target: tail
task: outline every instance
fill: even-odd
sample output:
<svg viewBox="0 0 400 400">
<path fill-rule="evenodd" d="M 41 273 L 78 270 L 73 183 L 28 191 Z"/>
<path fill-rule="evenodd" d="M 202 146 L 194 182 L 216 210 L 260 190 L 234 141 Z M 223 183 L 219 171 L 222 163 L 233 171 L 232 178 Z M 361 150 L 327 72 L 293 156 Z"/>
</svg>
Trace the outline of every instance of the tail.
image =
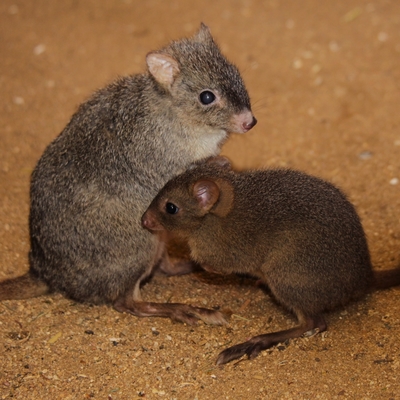
<svg viewBox="0 0 400 400">
<path fill-rule="evenodd" d="M 49 288 L 47 284 L 40 280 L 34 277 L 28 272 L 28 273 L 19 277 L 5 280 L 0 283 L 0 300 L 14 300 L 25 299 L 39 296 L 45 294 L 49 292 Z"/>
<path fill-rule="evenodd" d="M 373 275 L 373 287 L 376 289 L 384 289 L 399 285 L 400 285 L 400 267 L 398 268 L 387 270 L 374 270 Z"/>
</svg>

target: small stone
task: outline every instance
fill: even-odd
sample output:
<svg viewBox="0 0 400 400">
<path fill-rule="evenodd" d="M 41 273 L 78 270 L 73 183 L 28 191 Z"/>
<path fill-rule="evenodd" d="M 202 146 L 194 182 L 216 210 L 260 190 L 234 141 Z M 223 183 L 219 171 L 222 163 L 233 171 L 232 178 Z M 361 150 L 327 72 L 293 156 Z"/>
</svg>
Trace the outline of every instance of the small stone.
<svg viewBox="0 0 400 400">
<path fill-rule="evenodd" d="M 357 18 L 362 14 L 362 9 L 359 7 L 355 7 L 355 8 L 346 13 L 343 18 L 344 22 L 348 22 L 347 23 L 354 21 Z"/>
<path fill-rule="evenodd" d="M 314 74 L 316 74 L 320 72 L 322 68 L 321 65 L 317 64 L 316 64 L 311 68 L 311 72 Z"/>
<path fill-rule="evenodd" d="M 290 19 L 286 21 L 285 25 L 287 29 L 293 29 L 295 27 L 295 23 L 294 20 Z"/>
<path fill-rule="evenodd" d="M 388 34 L 385 32 L 380 32 L 378 35 L 378 40 L 381 42 L 386 42 L 388 39 Z"/>
<path fill-rule="evenodd" d="M 301 69 L 303 67 L 303 63 L 301 59 L 295 59 L 293 62 L 293 68 L 296 69 Z"/>
<path fill-rule="evenodd" d="M 317 76 L 313 82 L 313 85 L 318 86 L 322 84 L 323 82 L 323 78 L 321 76 Z"/>
<path fill-rule="evenodd" d="M 19 105 L 23 105 L 25 102 L 23 98 L 19 96 L 15 96 L 13 99 L 14 104 Z"/>
<path fill-rule="evenodd" d="M 399 183 L 399 179 L 395 177 L 396 178 L 393 178 L 389 181 L 390 185 L 397 185 Z"/>
<path fill-rule="evenodd" d="M 341 49 L 340 48 L 339 44 L 335 41 L 330 41 L 329 46 L 330 51 L 333 52 L 337 52 Z"/>
<path fill-rule="evenodd" d="M 360 153 L 358 157 L 359 157 L 359 159 L 363 160 L 367 160 L 371 158 L 372 157 L 372 153 L 369 151 L 364 151 Z"/>
<path fill-rule="evenodd" d="M 33 51 L 35 55 L 40 55 L 46 51 L 46 46 L 44 44 L 40 44 L 36 46 L 35 47 Z"/>
</svg>

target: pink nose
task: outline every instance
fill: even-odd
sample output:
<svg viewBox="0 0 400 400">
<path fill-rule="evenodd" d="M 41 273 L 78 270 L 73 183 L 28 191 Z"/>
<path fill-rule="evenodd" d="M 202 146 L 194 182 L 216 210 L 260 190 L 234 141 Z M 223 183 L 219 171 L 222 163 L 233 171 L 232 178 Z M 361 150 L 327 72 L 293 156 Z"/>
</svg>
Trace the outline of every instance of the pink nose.
<svg viewBox="0 0 400 400">
<path fill-rule="evenodd" d="M 251 122 L 244 122 L 242 125 L 243 129 L 246 131 L 250 130 L 252 128 L 256 125 L 257 121 L 255 117 L 253 115 L 253 118 Z"/>
<path fill-rule="evenodd" d="M 149 229 L 151 224 L 149 219 L 147 215 L 147 213 L 143 215 L 141 220 L 141 224 L 143 228 Z"/>
<path fill-rule="evenodd" d="M 143 216 L 141 221 L 143 229 L 144 228 L 152 230 L 155 225 L 155 220 L 153 215 L 148 211 L 143 215 Z"/>
<path fill-rule="evenodd" d="M 163 230 L 163 227 L 161 226 L 152 212 L 148 210 L 142 217 L 141 221 L 142 227 L 149 230 L 150 231 Z"/>
</svg>

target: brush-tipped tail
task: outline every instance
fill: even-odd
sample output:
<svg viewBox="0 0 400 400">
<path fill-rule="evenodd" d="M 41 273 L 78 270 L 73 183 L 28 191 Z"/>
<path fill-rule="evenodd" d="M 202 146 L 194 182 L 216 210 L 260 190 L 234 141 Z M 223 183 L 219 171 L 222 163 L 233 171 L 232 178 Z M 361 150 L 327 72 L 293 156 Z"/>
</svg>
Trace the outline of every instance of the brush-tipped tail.
<svg viewBox="0 0 400 400">
<path fill-rule="evenodd" d="M 49 287 L 42 281 L 34 277 L 28 272 L 26 274 L 16 278 L 7 279 L 1 282 L 0 283 L 0 300 L 13 300 L 26 299 L 34 297 L 40 296 L 49 292 Z"/>
<path fill-rule="evenodd" d="M 400 268 L 395 268 L 395 269 L 374 271 L 373 280 L 373 287 L 377 289 L 384 289 L 400 285 Z"/>
</svg>

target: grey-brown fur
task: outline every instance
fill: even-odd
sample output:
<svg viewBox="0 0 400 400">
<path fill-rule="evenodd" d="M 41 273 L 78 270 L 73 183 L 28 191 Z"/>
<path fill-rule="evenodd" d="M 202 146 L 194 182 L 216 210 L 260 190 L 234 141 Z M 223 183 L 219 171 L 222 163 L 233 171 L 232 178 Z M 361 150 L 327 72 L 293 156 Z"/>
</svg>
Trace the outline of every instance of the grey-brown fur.
<svg viewBox="0 0 400 400">
<path fill-rule="evenodd" d="M 143 226 L 157 234 L 166 230 L 187 239 L 193 259 L 208 269 L 221 273 L 246 273 L 259 278 L 267 285 L 277 300 L 296 315 L 300 326 L 288 330 L 257 336 L 248 341 L 227 349 L 219 355 L 217 363 L 222 364 L 246 354 L 251 358 L 257 356 L 260 351 L 289 338 L 297 337 L 307 331 L 315 329 L 322 331 L 327 328 L 322 313 L 345 304 L 366 294 L 371 286 L 384 287 L 400 284 L 400 269 L 373 273 L 366 238 L 359 218 L 353 206 L 342 192 L 330 183 L 298 171 L 278 169 L 237 173 L 226 166 L 220 167 L 218 163 L 209 163 L 186 172 L 169 182 L 156 197 L 142 219 Z"/>
<path fill-rule="evenodd" d="M 198 33 L 191 38 L 179 40 L 160 50 L 148 54 L 146 58 L 148 69 L 145 73 L 121 78 L 96 93 L 80 106 L 60 135 L 47 147 L 32 174 L 30 191 L 31 203 L 29 223 L 31 243 L 30 270 L 24 279 L 9 280 L 0 284 L 0 299 L 23 298 L 41 294 L 47 290 L 60 292 L 75 300 L 96 303 L 113 303 L 118 310 L 127 311 L 139 316 L 146 315 L 165 316 L 192 323 L 202 312 L 188 306 L 147 304 L 140 302 L 140 282 L 148 276 L 164 254 L 163 244 L 141 227 L 140 218 L 160 188 L 172 177 L 182 172 L 194 162 L 217 154 L 230 132 L 245 133 L 257 122 L 251 113 L 249 97 L 237 68 L 228 62 L 220 52 L 207 27 L 203 24 Z M 211 104 L 201 104 L 200 95 L 204 90 L 212 91 L 217 99 Z M 222 323 L 222 315 L 214 311 L 210 319 L 205 312 L 207 322 Z"/>
</svg>

